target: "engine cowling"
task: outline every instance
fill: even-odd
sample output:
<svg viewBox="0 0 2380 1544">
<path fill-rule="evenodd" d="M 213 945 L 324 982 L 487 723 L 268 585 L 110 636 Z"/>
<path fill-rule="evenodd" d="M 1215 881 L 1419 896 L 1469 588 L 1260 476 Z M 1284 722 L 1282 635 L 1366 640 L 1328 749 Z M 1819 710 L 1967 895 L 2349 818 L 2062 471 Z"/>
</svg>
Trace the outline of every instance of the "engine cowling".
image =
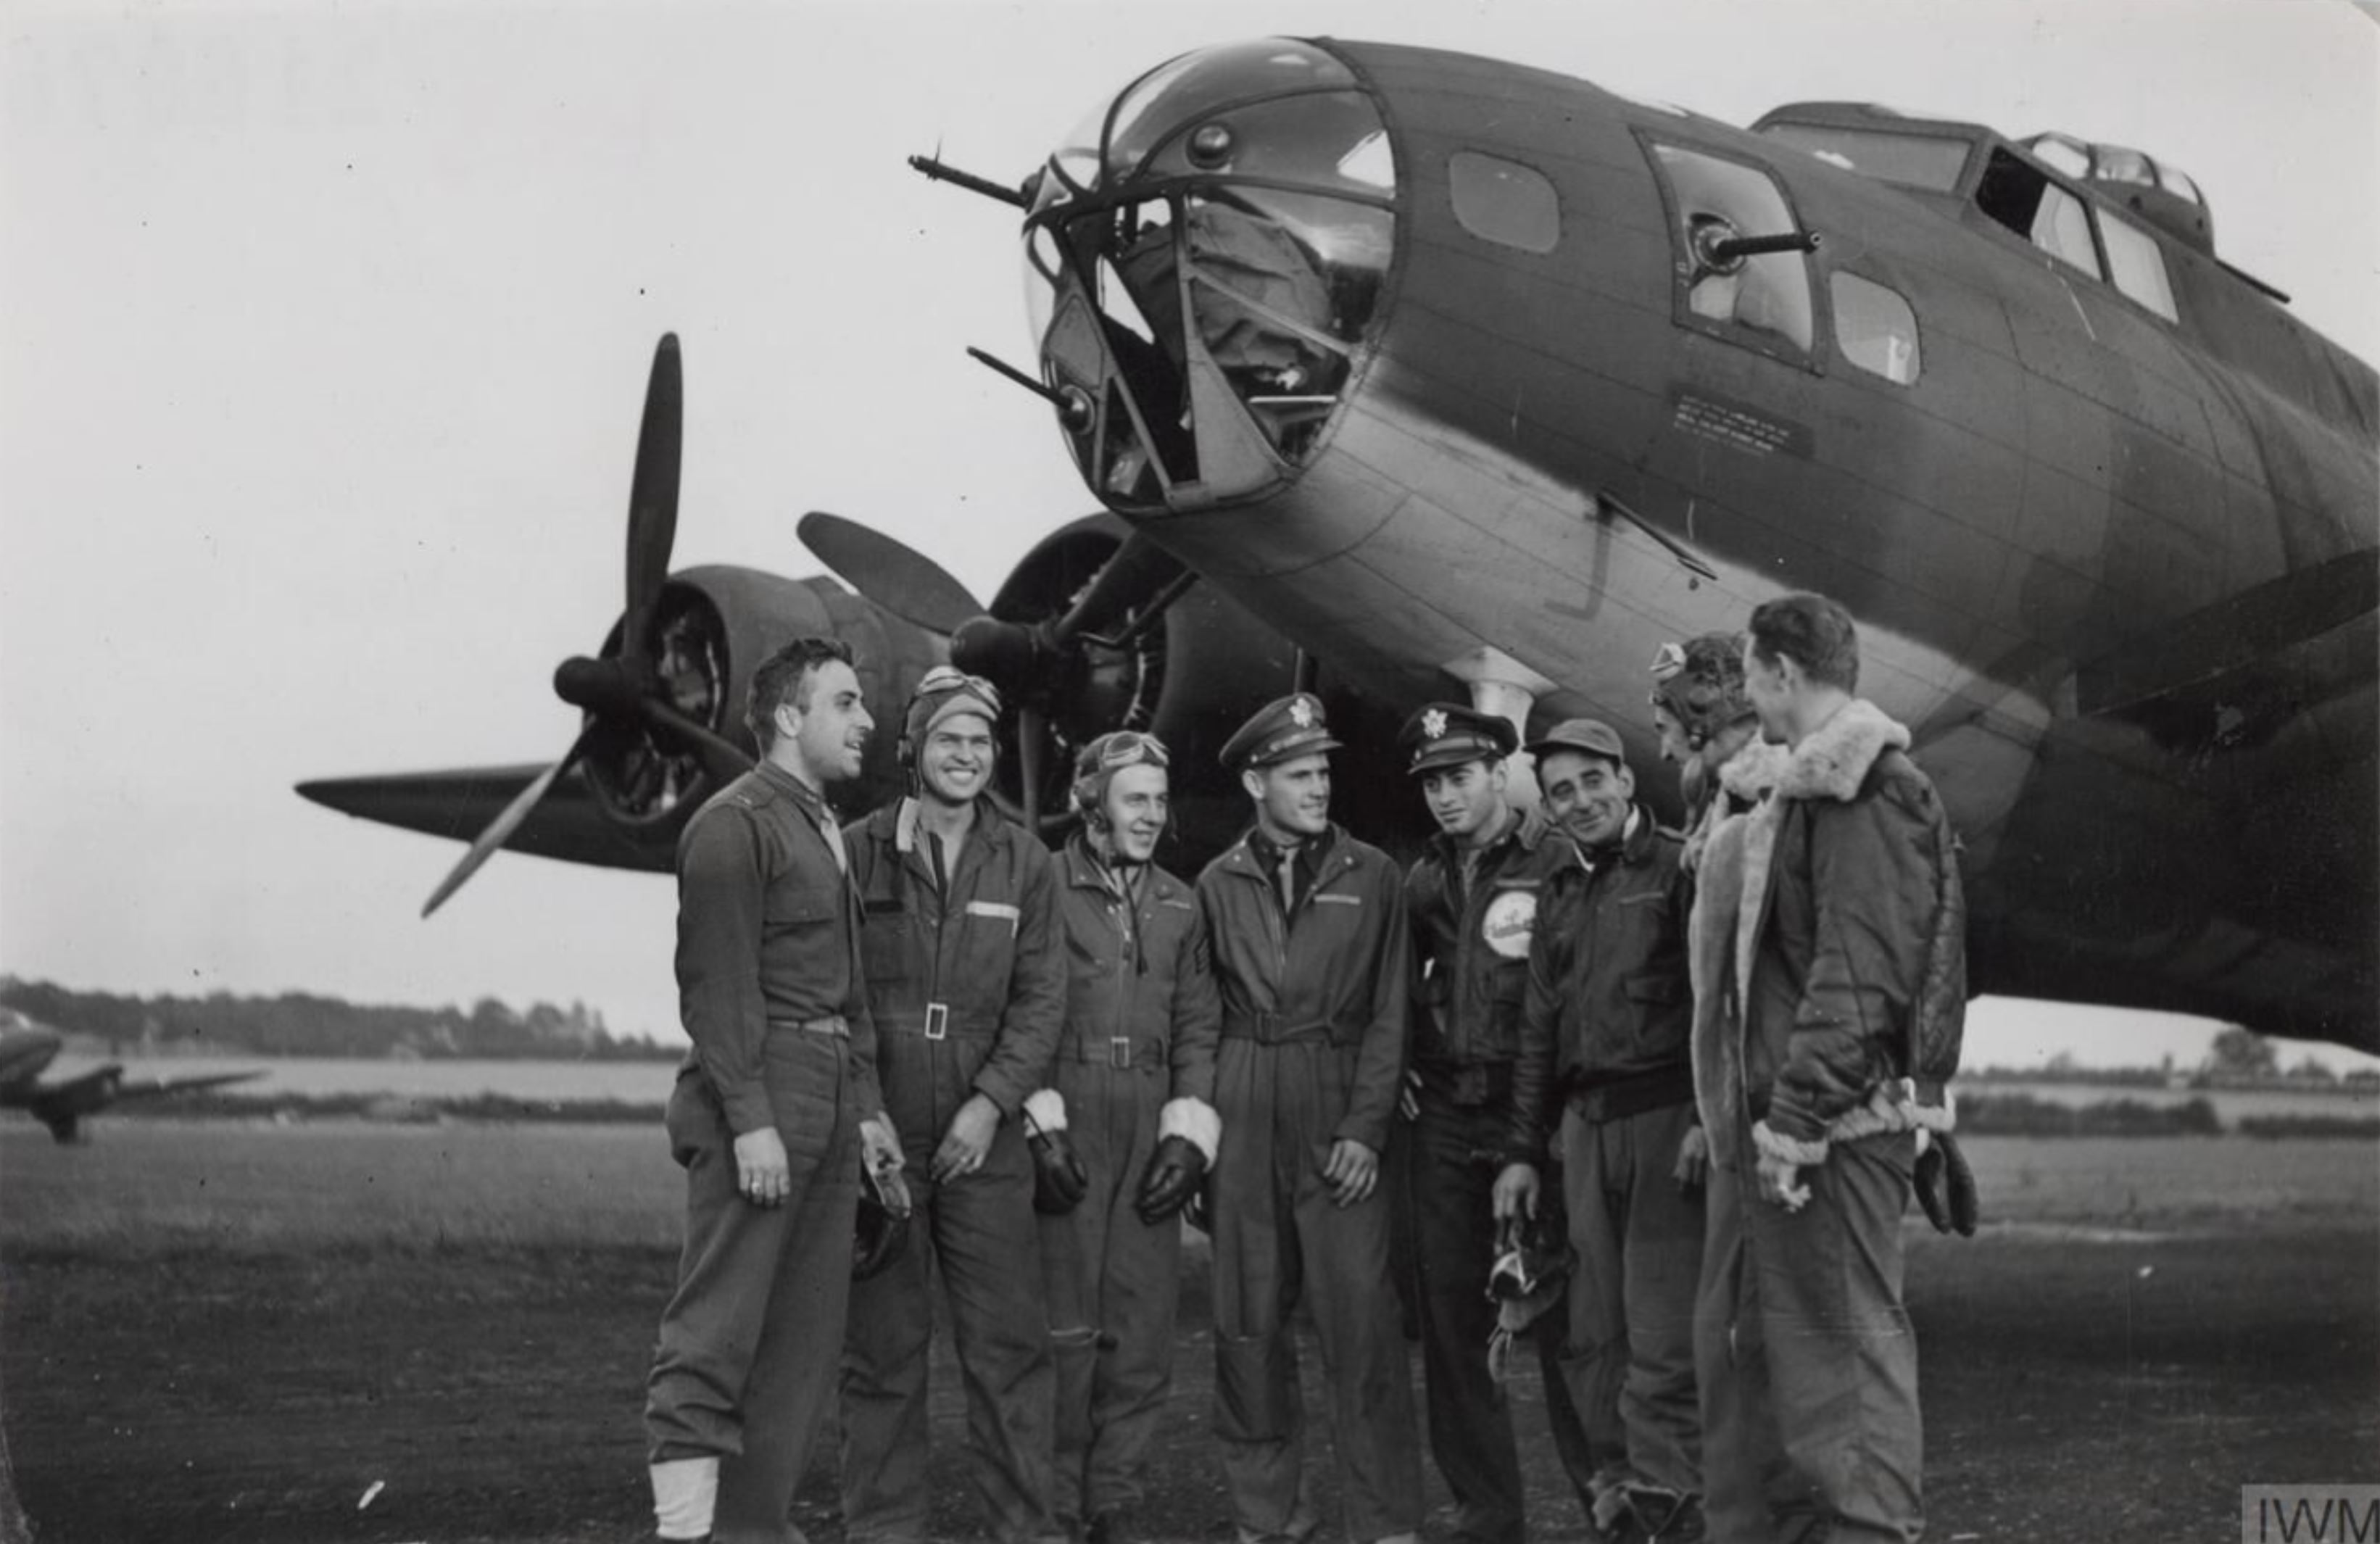
<svg viewBox="0 0 2380 1544">
<path fill-rule="evenodd" d="M 1133 728 L 1156 733 L 1171 752 L 1173 828 L 1160 860 L 1193 870 L 1236 838 L 1251 818 L 1246 794 L 1217 760 L 1225 742 L 1256 710 L 1297 687 L 1298 652 L 1288 641 L 1212 586 L 1195 585 L 1168 605 L 1158 624 L 1119 648 L 1099 637 L 1079 637 L 1066 650 L 991 671 L 1014 699 L 1038 707 L 1046 741 L 1038 759 L 1043 835 L 1053 839 L 1066 828 L 1074 756 L 1083 744 L 1110 729 Z M 1347 748 L 1338 755 L 1333 814 L 1361 833 L 1401 833 L 1413 825 L 1420 806 L 1401 778 L 1371 775 L 1392 766 L 1396 713 L 1339 683 L 1318 683 L 1334 733 Z M 1020 561 L 991 602 L 990 616 L 1026 627 L 1065 614 L 1123 546 L 1130 530 L 1119 518 L 1102 513 L 1075 520 L 1040 541 Z M 1025 714 L 1011 712 L 996 785 L 1004 808 L 1021 811 L 1025 761 L 1016 737 L 1027 727 Z"/>
<path fill-rule="evenodd" d="M 832 804 L 848 816 L 872 808 L 903 789 L 895 749 L 902 710 L 919 677 L 944 658 L 941 641 L 822 577 L 795 579 L 740 566 L 712 565 L 686 569 L 669 578 L 655 614 L 653 656 L 665 691 L 679 710 L 750 753 L 758 751 L 744 718 L 752 673 L 771 653 L 800 636 L 831 636 L 848 642 L 877 729 L 870 738 L 861 778 L 829 791 Z M 585 760 L 588 782 L 606 817 L 642 838 L 674 840 L 687 815 L 716 789 L 695 748 L 662 725 L 589 711 L 597 734 Z M 622 623 L 615 622 L 601 652 L 608 658 L 619 653 Z"/>
</svg>

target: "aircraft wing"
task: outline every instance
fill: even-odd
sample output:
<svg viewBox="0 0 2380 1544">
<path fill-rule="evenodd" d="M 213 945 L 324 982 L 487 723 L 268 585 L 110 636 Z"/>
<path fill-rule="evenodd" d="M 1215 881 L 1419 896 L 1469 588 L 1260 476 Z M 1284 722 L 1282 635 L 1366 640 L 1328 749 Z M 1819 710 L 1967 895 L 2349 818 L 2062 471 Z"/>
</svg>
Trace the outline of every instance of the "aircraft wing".
<svg viewBox="0 0 2380 1544">
<path fill-rule="evenodd" d="M 115 1082 L 111 1094 L 112 1101 L 119 1102 L 127 1100 L 167 1096 L 253 1080 L 264 1076 L 261 1069 L 234 1073 L 215 1074 L 184 1077 L 126 1079 Z"/>
<path fill-rule="evenodd" d="M 309 800 L 358 818 L 468 843 L 488 826 L 521 792 L 549 769 L 545 762 L 516 765 L 314 780 L 298 784 L 296 791 Z M 605 816 L 581 771 L 576 768 L 561 777 L 502 845 L 511 850 L 589 865 L 637 869 L 667 870 L 672 857 L 667 845 L 649 845 Z"/>
<path fill-rule="evenodd" d="M 149 1077 L 128 1080 L 120 1064 L 112 1064 L 59 1082 L 10 1088 L 6 1103 L 25 1108 L 46 1125 L 60 1144 L 77 1140 L 82 1117 L 96 1113 L 127 1099 L 159 1097 L 262 1077 L 261 1070 L 168 1078 Z"/>
</svg>

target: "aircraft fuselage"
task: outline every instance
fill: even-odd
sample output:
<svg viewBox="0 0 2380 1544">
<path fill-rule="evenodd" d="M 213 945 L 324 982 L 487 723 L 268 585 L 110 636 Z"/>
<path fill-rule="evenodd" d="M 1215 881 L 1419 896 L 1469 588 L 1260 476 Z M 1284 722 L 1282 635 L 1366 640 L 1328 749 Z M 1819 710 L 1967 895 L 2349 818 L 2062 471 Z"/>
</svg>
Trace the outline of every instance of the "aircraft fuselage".
<svg viewBox="0 0 2380 1544">
<path fill-rule="evenodd" d="M 1465 663 L 1492 650 L 1548 681 L 1538 713 L 1605 717 L 1653 765 L 1646 667 L 1660 642 L 1740 625 L 1760 600 L 1806 588 L 1840 599 L 1863 624 L 1863 692 L 1910 726 L 1968 845 L 1976 990 L 2211 1014 L 2267 1031 L 2374 1043 L 2374 391 L 2371 374 L 2205 254 L 2157 235 L 2178 322 L 2050 252 L 1973 201 L 1983 177 L 2034 181 L 2095 211 L 2098 266 L 2131 221 L 1981 128 L 1932 125 L 1966 163 L 1945 190 L 1913 191 L 1745 132 L 1536 70 L 1426 51 L 1333 43 L 1212 52 L 1153 73 L 1053 160 L 1027 229 L 1053 282 L 1044 371 L 1100 407 L 1069 441 L 1095 492 L 1257 616 L 1390 702 L 1445 696 Z M 1710 266 L 1694 246 L 1702 224 L 1747 237 L 1815 232 L 1819 247 Z M 1287 245 L 1313 261 L 1325 299 L 1295 282 Z M 1269 218 L 1289 243 L 1242 228 Z"/>
</svg>

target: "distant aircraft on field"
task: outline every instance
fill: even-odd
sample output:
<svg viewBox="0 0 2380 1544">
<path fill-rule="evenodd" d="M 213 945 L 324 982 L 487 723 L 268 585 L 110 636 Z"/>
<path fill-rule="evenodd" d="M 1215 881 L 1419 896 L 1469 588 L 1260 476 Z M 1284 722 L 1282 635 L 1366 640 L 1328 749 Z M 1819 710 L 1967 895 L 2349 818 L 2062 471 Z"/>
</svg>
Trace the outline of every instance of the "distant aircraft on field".
<svg viewBox="0 0 2380 1544">
<path fill-rule="evenodd" d="M 67 1079 L 44 1083 L 40 1076 L 60 1051 L 64 1036 L 12 1009 L 0 1008 L 0 1108 L 23 1108 L 46 1125 L 59 1144 L 78 1141 L 82 1119 L 124 1100 L 166 1096 L 249 1080 L 264 1076 L 260 1070 L 179 1078 L 127 1078 L 123 1065 L 110 1063 Z"/>
<path fill-rule="evenodd" d="M 1101 514 L 1064 526 L 1032 550 L 986 608 L 929 559 L 852 522 L 813 514 L 802 538 L 854 590 L 729 567 L 672 573 L 682 383 L 674 338 L 656 355 L 630 514 L 626 612 L 598 656 L 565 663 L 555 690 L 583 714 L 577 742 L 553 765 L 306 783 L 304 796 L 370 819 L 477 841 L 432 905 L 499 845 L 608 866 L 665 869 L 686 813 L 751 759 L 739 711 L 752 663 L 791 635 L 832 630 L 855 644 L 880 724 L 942 658 L 995 679 L 1018 705 L 1001 776 L 1009 808 L 1054 833 L 1072 747 L 1116 724 L 1152 728 L 1172 745 L 1188 861 L 1232 837 L 1246 807 L 1213 754 L 1246 711 L 1318 675 L 1342 740 L 1340 808 L 1367 836 L 1414 831 L 1420 816 L 1387 738 L 1403 711 L 1452 692 L 1530 727 L 1581 712 L 1612 722 L 1644 772 L 1655 765 L 1646 669 L 1660 643 L 1742 624 L 1754 604 L 1792 589 L 1833 594 L 1861 621 L 1866 694 L 1910 727 L 1967 844 L 1975 991 L 2202 1014 L 2271 1033 L 2380 1048 L 2375 664 L 2380 658 L 2380 395 L 2372 369 L 2293 319 L 2277 291 L 2216 255 L 2210 209 L 2186 175 L 2137 152 L 1840 103 L 1779 107 L 1747 131 L 1530 67 L 1412 47 L 1276 39 L 1187 54 L 1132 81 L 1018 186 L 917 164 L 1021 209 L 1038 369 L 1009 373 L 1045 399 Z M 896 791 L 890 733 L 871 749 L 864 801 Z"/>
</svg>

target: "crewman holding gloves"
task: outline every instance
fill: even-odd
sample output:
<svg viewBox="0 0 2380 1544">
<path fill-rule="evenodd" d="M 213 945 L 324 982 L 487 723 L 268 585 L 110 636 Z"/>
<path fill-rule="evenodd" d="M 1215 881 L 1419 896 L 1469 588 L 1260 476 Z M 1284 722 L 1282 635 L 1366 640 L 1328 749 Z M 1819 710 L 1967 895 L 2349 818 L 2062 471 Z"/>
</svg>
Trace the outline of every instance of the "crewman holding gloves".
<svg viewBox="0 0 2380 1544">
<path fill-rule="evenodd" d="M 1026 1101 L 1041 1176 L 1040 1242 L 1057 1373 L 1054 1508 L 1090 1544 L 1117 1544 L 1152 1535 L 1134 1509 L 1142 1497 L 1141 1475 L 1171 1383 L 1182 1247 L 1180 1212 L 1204 1181 L 1222 1137 L 1212 1100 L 1220 1016 L 1205 922 L 1191 888 L 1152 861 L 1169 819 L 1169 752 L 1155 736 L 1127 729 L 1099 736 L 1080 750 L 1071 796 L 1083 822 L 1058 857 L 1061 920 L 1069 971 L 1066 1015 L 1050 1087 Z"/>
<path fill-rule="evenodd" d="M 852 876 L 861 900 L 861 944 L 886 1105 L 906 1145 L 907 1178 L 916 1204 L 912 1248 L 853 1298 L 841 1381 L 843 1511 L 854 1544 L 911 1544 L 925 1538 L 929 1499 L 927 1385 L 930 1334 L 929 1269 L 939 1262 L 966 1393 L 969 1473 L 1000 1544 L 1061 1538 L 1050 1512 L 1053 1377 L 1039 1261 L 1021 1242 L 1033 1236 L 1036 1168 L 1021 1117 L 1026 1098 L 1045 1083 L 1062 1025 L 1067 979 L 1051 857 L 1037 838 L 1006 820 L 985 796 L 993 770 L 1000 696 L 990 683 L 943 666 L 921 678 L 904 716 L 904 761 L 913 771 L 914 793 L 846 829 Z"/>
</svg>

